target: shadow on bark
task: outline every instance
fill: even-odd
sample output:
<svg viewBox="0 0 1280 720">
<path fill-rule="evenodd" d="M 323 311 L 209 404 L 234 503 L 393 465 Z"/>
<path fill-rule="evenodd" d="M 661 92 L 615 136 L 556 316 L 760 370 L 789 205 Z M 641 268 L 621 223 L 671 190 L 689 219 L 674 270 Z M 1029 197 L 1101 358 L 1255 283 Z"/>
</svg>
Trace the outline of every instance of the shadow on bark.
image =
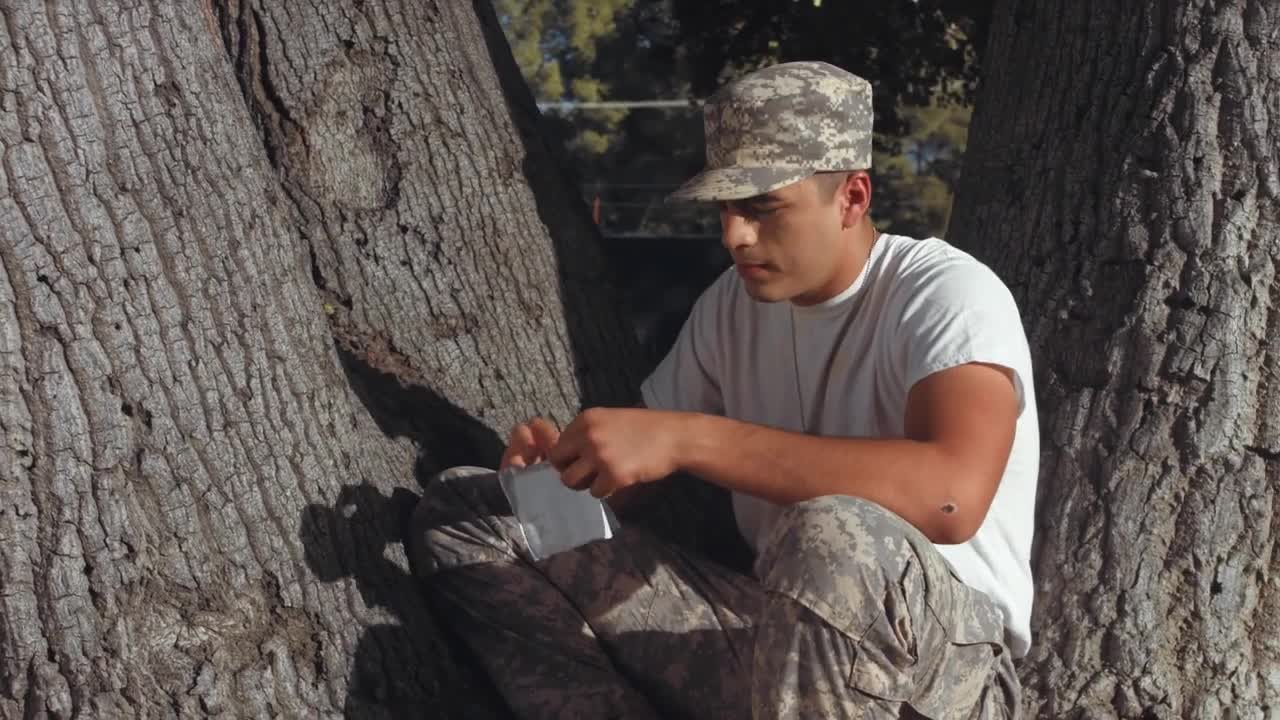
<svg viewBox="0 0 1280 720">
<path fill-rule="evenodd" d="M 367 607 L 386 610 L 395 620 L 367 628 L 359 639 L 344 712 L 351 718 L 416 717 L 506 718 L 512 716 L 486 675 L 449 624 L 440 621 L 429 592 L 405 560 L 409 517 L 419 498 L 413 490 L 397 487 L 389 496 L 370 484 L 344 486 L 333 506 L 314 504 L 302 511 L 301 532 L 308 567 L 324 582 L 353 581 Z M 610 267 L 583 207 L 576 205 L 576 194 L 564 191 L 569 181 L 537 129 L 538 110 L 516 65 L 488 0 L 473 0 L 504 97 L 528 151 L 520 169 L 534 196 L 538 216 L 550 233 L 556 257 L 561 296 L 582 406 L 632 404 L 641 374 L 652 366 L 631 330 Z M 404 383 L 392 373 L 379 370 L 335 341 L 336 350 L 351 387 L 385 435 L 413 440 L 420 452 L 413 474 L 420 489 L 437 472 L 456 465 L 497 466 L 506 443 L 493 430 L 427 387 Z M 726 493 L 693 478 L 666 484 L 658 500 L 627 514 L 627 521 L 650 528 L 660 536 L 729 560 L 731 565 L 749 567 L 749 557 L 735 530 L 729 542 L 718 540 L 733 523 Z M 613 319 L 599 310 L 602 299 L 619 305 L 619 315 Z M 407 486 L 409 478 L 392 478 L 389 486 Z M 712 515 L 704 510 L 712 505 L 721 509 Z"/>
<path fill-rule="evenodd" d="M 484 674 L 468 658 L 458 639 L 433 616 L 426 592 L 409 568 L 405 547 L 409 518 L 420 497 L 406 477 L 391 479 L 391 495 L 370 484 L 344 485 L 333 505 L 311 504 L 301 512 L 300 534 L 308 567 L 324 583 L 353 580 L 365 606 L 389 613 L 394 621 L 367 627 L 358 642 L 343 710 L 347 718 L 451 717 L 510 718 Z M 496 465 L 505 445 L 491 429 L 427 388 L 403 383 L 395 376 L 380 371 L 335 343 L 336 349 L 350 386 L 385 435 L 411 439 L 420 450 L 412 474 L 420 488 L 442 468 L 466 464 Z"/>
<path fill-rule="evenodd" d="M 506 443 L 490 428 L 438 394 L 423 386 L 404 383 L 394 375 L 376 369 L 335 341 L 335 347 L 351 387 L 382 431 L 389 437 L 404 437 L 413 441 L 419 449 L 420 455 L 416 474 L 421 487 L 430 475 L 449 467 L 460 465 L 475 465 L 497 467 Z"/>
<path fill-rule="evenodd" d="M 357 646 L 344 708 L 347 718 L 373 718 L 413 716 L 487 718 L 511 717 L 481 666 L 448 623 L 440 622 L 428 587 L 413 573 L 407 552 L 410 518 L 420 495 L 406 487 L 408 478 L 394 478 L 390 495 L 367 483 L 344 486 L 333 505 L 311 504 L 302 513 L 300 533 L 308 567 L 324 583 L 353 580 L 366 606 L 387 611 L 395 621 L 367 627 Z M 492 430 L 425 387 L 410 385 L 365 363 L 360 357 L 338 346 L 337 351 L 351 387 L 385 435 L 411 439 L 421 449 L 413 473 L 420 489 L 441 469 L 459 465 L 497 466 L 504 444 Z M 745 572 L 750 571 L 750 553 L 733 526 L 728 496 L 723 490 L 689 476 L 668 478 L 651 498 L 621 515 L 625 523 L 647 528 L 659 536 Z"/>
<path fill-rule="evenodd" d="M 511 117 L 527 151 L 520 169 L 533 195 L 539 219 L 548 230 L 556 255 L 562 304 L 583 408 L 595 406 L 622 406 L 634 404 L 642 375 L 652 367 L 654 359 L 631 330 L 633 314 L 626 308 L 617 278 L 617 269 L 607 259 L 596 231 L 566 169 L 562 158 L 544 140 L 537 121 L 541 114 L 498 22 L 491 0 L 472 0 Z M 610 318 L 599 310 L 602 301 L 616 309 L 617 317 Z"/>
<path fill-rule="evenodd" d="M 420 497 L 406 488 L 397 488 L 388 496 L 369 484 L 344 486 L 332 507 L 314 503 L 303 510 L 300 533 L 308 567 L 323 583 L 352 579 L 365 605 L 389 613 L 395 621 L 367 627 L 358 642 L 343 711 L 346 718 L 455 717 L 478 718 L 511 718 L 495 690 L 455 636 L 433 616 L 420 583 L 410 572 L 404 545 L 410 517 Z"/>
</svg>

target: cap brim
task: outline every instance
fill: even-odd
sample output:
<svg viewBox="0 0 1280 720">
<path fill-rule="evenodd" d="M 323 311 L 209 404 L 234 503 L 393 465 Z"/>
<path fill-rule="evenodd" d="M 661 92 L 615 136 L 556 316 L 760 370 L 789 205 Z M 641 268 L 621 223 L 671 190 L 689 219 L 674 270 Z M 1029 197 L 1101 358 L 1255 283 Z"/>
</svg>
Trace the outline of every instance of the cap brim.
<svg viewBox="0 0 1280 720">
<path fill-rule="evenodd" d="M 732 167 L 705 170 L 692 178 L 667 197 L 667 201 L 684 201 L 709 202 L 744 199 L 764 194 L 814 175 L 816 170 L 801 168 L 752 167 Z"/>
</svg>

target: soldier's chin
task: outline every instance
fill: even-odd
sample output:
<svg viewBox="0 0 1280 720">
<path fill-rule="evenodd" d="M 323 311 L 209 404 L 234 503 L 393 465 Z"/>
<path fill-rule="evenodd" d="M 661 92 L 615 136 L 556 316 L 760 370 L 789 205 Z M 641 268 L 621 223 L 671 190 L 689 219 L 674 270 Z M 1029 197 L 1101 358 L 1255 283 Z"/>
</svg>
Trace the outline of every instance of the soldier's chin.
<svg viewBox="0 0 1280 720">
<path fill-rule="evenodd" d="M 759 302 L 768 303 L 775 303 L 790 299 L 788 294 L 781 288 L 772 283 L 744 281 L 743 286 L 746 291 L 751 298 Z"/>
</svg>

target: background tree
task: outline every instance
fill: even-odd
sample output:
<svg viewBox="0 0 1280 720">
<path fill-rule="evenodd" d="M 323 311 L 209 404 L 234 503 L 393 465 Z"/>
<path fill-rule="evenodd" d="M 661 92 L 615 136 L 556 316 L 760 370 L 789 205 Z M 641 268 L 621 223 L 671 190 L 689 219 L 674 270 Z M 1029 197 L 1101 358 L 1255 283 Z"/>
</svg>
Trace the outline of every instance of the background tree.
<svg viewBox="0 0 1280 720">
<path fill-rule="evenodd" d="M 824 60 L 871 80 L 876 117 L 875 157 L 876 223 L 883 230 L 920 237 L 946 234 L 957 161 L 964 151 L 969 111 L 977 83 L 992 3 L 988 0 L 891 0 L 887 2 L 841 2 L 805 0 L 783 3 L 760 0 L 671 0 L 671 14 L 678 30 L 677 41 L 685 58 L 692 93 L 703 97 L 733 77 L 762 65 L 799 60 Z M 689 170 L 701 164 L 700 146 L 695 160 Z"/>
<path fill-rule="evenodd" d="M 729 260 L 719 243 L 719 220 L 714 208 L 694 203 L 666 203 L 665 196 L 704 165 L 700 101 L 731 76 L 763 64 L 796 59 L 822 59 L 861 73 L 873 81 L 878 111 L 875 162 L 877 227 L 918 237 L 945 234 L 967 128 L 980 48 L 988 21 L 989 2 L 925 0 L 883 3 L 745 2 L 616 2 L 600 8 L 586 0 L 497 0 L 499 15 L 526 78 L 545 107 L 542 131 L 570 170 L 605 239 L 604 249 L 619 272 L 634 328 L 654 354 L 667 350 L 698 293 L 727 267 Z M 674 103 L 660 107 L 609 104 L 654 100 Z M 571 76 L 587 90 L 576 92 Z"/>
<path fill-rule="evenodd" d="M 494 0 L 497 13 L 516 60 L 536 98 L 543 101 L 598 101 L 606 99 L 614 85 L 613 78 L 607 78 L 598 71 L 599 47 L 606 37 L 616 34 L 616 26 L 623 21 L 635 3 L 629 0 Z M 574 155 L 584 158 L 605 153 L 618 136 L 616 128 L 626 114 L 626 109 L 603 109 L 578 118 L 574 125 L 556 121 L 555 115 L 546 118 L 543 131 Z"/>
<path fill-rule="evenodd" d="M 578 176 L 587 200 L 601 199 L 600 220 L 608 235 L 678 236 L 716 234 L 716 214 L 662 205 L 663 195 L 702 166 L 701 117 L 696 104 L 731 77 L 756 66 L 790 60 L 821 58 L 873 79 L 877 108 L 878 150 L 894 167 L 879 177 L 878 194 L 885 199 L 881 224 L 896 231 L 918 234 L 944 233 L 953 172 L 924 159 L 960 155 L 991 3 L 974 0 L 897 0 L 888 3 L 667 0 L 646 3 L 616 2 L 600 7 L 583 0 L 498 0 L 505 27 L 527 80 L 542 101 L 570 101 L 547 114 L 544 128 L 552 141 L 566 149 L 566 161 Z M 582 102 L 652 100 L 689 100 L 684 108 L 583 107 Z M 570 90 L 562 73 L 572 72 L 585 91 Z M 935 133 L 945 122 L 958 127 L 960 133 Z M 566 43 L 566 37 L 584 38 L 580 43 Z"/>
<path fill-rule="evenodd" d="M 874 197 L 873 214 L 877 226 L 887 231 L 915 237 L 945 236 L 950 220 L 953 192 L 960 178 L 960 163 L 966 146 L 971 107 L 938 93 L 929 105 L 901 107 L 897 112 L 905 128 L 901 137 L 880 140 L 873 154 Z"/>
<path fill-rule="evenodd" d="M 671 0 L 673 17 L 680 27 L 680 43 L 691 58 L 693 89 L 700 94 L 708 94 L 732 77 L 765 63 L 824 59 L 872 80 L 878 130 L 890 136 L 901 135 L 906 126 L 898 108 L 926 106 L 942 91 L 949 100 L 970 101 L 979 76 L 981 50 L 985 45 L 992 4 L 989 0 L 889 0 L 885 2 L 815 2 L 808 0 L 780 4 L 766 0 Z"/>
<path fill-rule="evenodd" d="M 646 359 L 621 324 L 588 217 L 533 132 L 535 109 L 488 4 L 326 0 L 312 3 L 211 2 L 199 13 L 174 3 L 6 3 L 0 13 L 0 630 L 0 717 L 322 716 L 487 716 L 482 687 L 459 670 L 412 577 L 401 542 L 416 476 L 455 463 L 496 463 L 506 429 L 534 411 L 567 421 L 582 403 L 628 403 Z"/>
<path fill-rule="evenodd" d="M 538 410 L 563 421 L 583 402 L 626 402 L 648 362 L 622 325 L 587 214 L 539 143 L 534 108 L 489 4 L 329 1 L 304 4 L 214 2 L 191 14 L 167 4 L 8 3 L 0 14 L 0 604 L 0 716 L 329 715 L 487 717 L 483 684 L 459 668 L 407 568 L 400 542 L 416 476 L 453 462 L 492 462 L 510 421 Z M 1277 589 L 1274 266 L 1277 232 L 1276 11 L 1248 0 L 1191 0 L 1099 6 L 1007 0 L 999 8 L 953 237 L 999 268 L 1021 301 L 1037 356 L 1046 436 L 1035 653 L 1023 666 L 1032 711 L 1050 717 L 1264 717 L 1280 704 Z"/>
<path fill-rule="evenodd" d="M 1272 718 L 1280 709 L 1280 559 L 1276 542 L 1280 521 L 1280 394 L 1276 262 L 1280 248 L 1280 12 L 1274 4 L 1229 0 L 1103 4 L 1006 0 L 998 4 L 954 222 L 953 239 L 990 262 L 1012 286 L 1027 324 L 1037 363 L 1044 443 L 1036 570 L 1035 646 L 1022 671 L 1033 716 L 1059 718 Z"/>
</svg>

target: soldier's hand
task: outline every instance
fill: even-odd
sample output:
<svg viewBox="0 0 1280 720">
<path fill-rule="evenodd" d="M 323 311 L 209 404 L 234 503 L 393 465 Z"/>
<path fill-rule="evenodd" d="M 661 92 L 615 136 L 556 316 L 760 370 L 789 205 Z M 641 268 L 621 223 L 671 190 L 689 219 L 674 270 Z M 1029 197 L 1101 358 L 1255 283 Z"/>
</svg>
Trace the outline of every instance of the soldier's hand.
<svg viewBox="0 0 1280 720">
<path fill-rule="evenodd" d="M 542 417 L 536 417 L 516 426 L 509 435 L 507 448 L 502 457 L 500 469 L 511 467 L 523 467 L 547 460 L 550 450 L 559 440 L 560 432 L 552 423 Z"/>
<path fill-rule="evenodd" d="M 595 408 L 584 411 L 567 427 L 557 443 L 552 448 L 547 458 L 561 473 L 561 478 L 565 485 L 575 490 L 589 490 L 596 498 L 605 498 L 622 489 L 662 479 L 676 470 L 676 450 L 683 427 L 679 422 L 683 414 L 641 409 L 617 409 Z"/>
</svg>

